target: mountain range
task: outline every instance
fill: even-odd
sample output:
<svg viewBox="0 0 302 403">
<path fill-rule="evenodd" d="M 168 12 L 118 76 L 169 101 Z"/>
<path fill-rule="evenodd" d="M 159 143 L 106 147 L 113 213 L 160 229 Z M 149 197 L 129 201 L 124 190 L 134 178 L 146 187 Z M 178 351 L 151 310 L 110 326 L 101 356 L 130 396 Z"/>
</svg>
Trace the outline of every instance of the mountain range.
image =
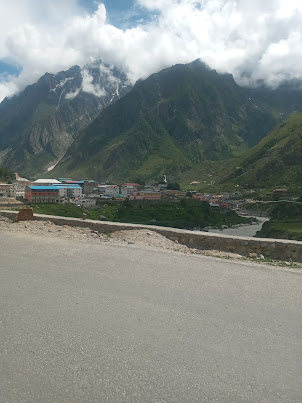
<svg viewBox="0 0 302 403">
<path fill-rule="evenodd" d="M 24 175 L 34 176 L 43 173 L 51 168 L 61 159 L 80 132 L 108 105 L 114 102 L 126 93 L 131 88 L 125 75 L 116 69 L 105 65 L 100 62 L 95 62 L 84 67 L 74 66 L 67 71 L 63 71 L 55 75 L 47 73 L 34 84 L 29 86 L 21 93 L 3 101 L 0 105 L 0 163 Z"/>
<path fill-rule="evenodd" d="M 5 165 L 24 174 L 34 176 L 51 169 L 48 175 L 55 176 L 91 177 L 100 181 L 145 180 L 162 178 L 163 173 L 176 180 L 183 174 L 207 161 L 226 161 L 234 158 L 242 163 L 223 176 L 225 181 L 241 180 L 255 185 L 260 181 L 252 177 L 252 172 L 269 168 L 264 164 L 260 170 L 257 164 L 257 158 L 264 154 L 257 151 L 267 140 L 266 135 L 281 124 L 285 124 L 285 130 L 290 130 L 291 125 L 283 122 L 293 114 L 302 110 L 302 95 L 301 86 L 294 82 L 286 83 L 274 90 L 261 85 L 256 88 L 245 88 L 238 86 L 230 74 L 221 74 L 197 60 L 189 64 L 173 66 L 138 82 L 132 87 L 128 84 L 126 76 L 116 69 L 99 63 L 81 69 L 77 66 L 56 75 L 46 74 L 39 81 L 11 99 L 7 99 L 0 104 L 0 154 Z M 274 130 L 268 138 L 279 136 Z"/>
</svg>

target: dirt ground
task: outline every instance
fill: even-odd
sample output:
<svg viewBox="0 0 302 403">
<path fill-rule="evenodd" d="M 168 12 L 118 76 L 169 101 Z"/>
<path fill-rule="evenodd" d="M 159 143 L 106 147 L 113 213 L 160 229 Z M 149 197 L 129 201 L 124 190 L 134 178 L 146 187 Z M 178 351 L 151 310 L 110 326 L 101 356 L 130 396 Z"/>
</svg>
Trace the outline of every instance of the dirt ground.
<svg viewBox="0 0 302 403">
<path fill-rule="evenodd" d="M 48 221 L 28 221 L 14 222 L 7 218 L 0 215 L 0 231 L 10 231 L 22 233 L 31 233 L 37 235 L 70 239 L 77 239 L 86 242 L 101 243 L 108 242 L 116 244 L 133 246 L 156 250 L 161 249 L 188 254 L 198 254 L 234 258 L 242 258 L 242 256 L 234 253 L 230 253 L 213 250 L 207 251 L 190 248 L 168 239 L 164 236 L 159 234 L 154 231 L 144 229 L 138 230 L 127 230 L 119 231 L 109 234 L 105 234 L 85 228 L 81 228 L 66 226 L 60 226 Z"/>
</svg>

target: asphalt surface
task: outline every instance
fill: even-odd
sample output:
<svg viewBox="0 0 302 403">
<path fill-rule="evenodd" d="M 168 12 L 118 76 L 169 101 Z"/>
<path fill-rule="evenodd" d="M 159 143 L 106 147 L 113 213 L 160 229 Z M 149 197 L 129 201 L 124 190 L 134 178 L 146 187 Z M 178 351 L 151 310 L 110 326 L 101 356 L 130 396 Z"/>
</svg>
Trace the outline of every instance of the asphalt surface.
<svg viewBox="0 0 302 403">
<path fill-rule="evenodd" d="M 0 390 L 0 402 L 154 402 L 302 402 L 302 273 L 272 267 L 162 251 L 141 250 L 132 245 L 121 247 L 30 235 L 0 232 Z"/>
</svg>

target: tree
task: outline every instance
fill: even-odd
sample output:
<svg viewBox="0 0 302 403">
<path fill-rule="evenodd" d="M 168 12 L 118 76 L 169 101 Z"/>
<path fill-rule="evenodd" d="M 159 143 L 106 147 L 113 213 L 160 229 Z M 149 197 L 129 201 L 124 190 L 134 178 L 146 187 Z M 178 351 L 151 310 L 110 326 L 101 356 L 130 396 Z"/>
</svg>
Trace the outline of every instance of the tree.
<svg viewBox="0 0 302 403">
<path fill-rule="evenodd" d="M 170 190 L 180 190 L 180 184 L 176 182 L 174 183 L 170 182 L 172 183 L 168 183 L 167 185 L 167 189 Z"/>
</svg>

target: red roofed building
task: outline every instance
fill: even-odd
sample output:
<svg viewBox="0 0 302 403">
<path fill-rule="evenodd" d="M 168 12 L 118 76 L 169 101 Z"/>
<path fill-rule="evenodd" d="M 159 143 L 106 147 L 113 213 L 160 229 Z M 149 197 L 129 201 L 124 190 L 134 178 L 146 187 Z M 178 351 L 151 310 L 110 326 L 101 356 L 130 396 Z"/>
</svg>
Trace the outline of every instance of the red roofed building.
<svg viewBox="0 0 302 403">
<path fill-rule="evenodd" d="M 33 203 L 58 203 L 60 198 L 59 193 L 59 188 L 54 186 L 28 186 L 25 190 L 25 199 L 30 202 Z"/>
</svg>

